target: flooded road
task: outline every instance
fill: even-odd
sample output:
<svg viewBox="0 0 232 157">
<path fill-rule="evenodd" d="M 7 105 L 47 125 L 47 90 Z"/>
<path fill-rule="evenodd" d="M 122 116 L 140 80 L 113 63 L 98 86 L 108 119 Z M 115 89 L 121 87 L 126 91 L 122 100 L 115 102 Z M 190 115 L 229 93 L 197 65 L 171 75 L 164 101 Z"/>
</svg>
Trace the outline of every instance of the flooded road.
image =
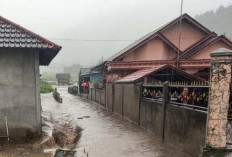
<svg viewBox="0 0 232 157">
<path fill-rule="evenodd" d="M 63 103 L 61 104 L 55 102 L 51 94 L 42 94 L 42 107 L 44 112 L 50 112 L 54 120 L 66 120 L 70 121 L 73 125 L 79 125 L 83 129 L 81 138 L 77 146 L 77 156 L 83 156 L 96 157 L 191 157 L 187 154 L 182 152 L 176 148 L 168 144 L 162 142 L 161 139 L 149 133 L 137 126 L 129 122 L 121 117 L 114 114 L 106 110 L 101 106 L 95 103 L 67 93 L 67 87 L 57 87 L 57 89 L 63 99 Z"/>
</svg>

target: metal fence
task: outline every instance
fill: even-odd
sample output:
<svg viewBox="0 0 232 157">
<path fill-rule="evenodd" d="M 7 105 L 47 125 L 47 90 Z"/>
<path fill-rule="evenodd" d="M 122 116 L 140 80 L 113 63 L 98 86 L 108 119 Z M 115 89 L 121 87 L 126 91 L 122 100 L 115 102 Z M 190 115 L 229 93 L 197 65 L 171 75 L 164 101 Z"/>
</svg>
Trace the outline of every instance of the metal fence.
<svg viewBox="0 0 232 157">
<path fill-rule="evenodd" d="M 185 107 L 198 110 L 207 111 L 208 104 L 209 86 L 204 86 L 182 85 L 169 85 L 169 99 L 171 104 L 178 106 Z M 142 98 L 143 97 L 144 97 L 159 101 L 162 101 L 163 97 L 163 86 L 143 86 Z"/>
</svg>

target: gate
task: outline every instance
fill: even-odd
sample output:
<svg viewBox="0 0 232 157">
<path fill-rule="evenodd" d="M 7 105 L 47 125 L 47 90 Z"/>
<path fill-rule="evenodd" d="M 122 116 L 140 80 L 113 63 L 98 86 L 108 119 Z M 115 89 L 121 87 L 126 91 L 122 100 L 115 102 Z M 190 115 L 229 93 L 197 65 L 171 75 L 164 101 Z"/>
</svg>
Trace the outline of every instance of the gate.
<svg viewBox="0 0 232 157">
<path fill-rule="evenodd" d="M 227 145 L 228 145 L 232 146 L 232 89 L 230 89 L 230 95 L 229 104 L 228 115 L 227 130 L 226 135 L 227 133 Z"/>
</svg>

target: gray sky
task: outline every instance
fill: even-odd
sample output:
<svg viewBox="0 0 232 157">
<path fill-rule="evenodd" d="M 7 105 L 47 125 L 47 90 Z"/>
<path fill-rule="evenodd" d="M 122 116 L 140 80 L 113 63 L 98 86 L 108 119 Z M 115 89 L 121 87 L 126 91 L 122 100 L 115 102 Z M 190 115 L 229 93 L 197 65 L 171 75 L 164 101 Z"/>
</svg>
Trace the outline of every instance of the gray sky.
<svg viewBox="0 0 232 157">
<path fill-rule="evenodd" d="M 62 46 L 62 49 L 52 63 L 69 65 L 67 64 L 79 63 L 83 65 L 91 65 L 96 64 L 101 57 L 107 58 L 123 48 L 132 42 L 131 40 L 135 40 L 149 32 L 157 28 L 180 15 L 180 0 L 0 0 L 0 15 L 45 37 Z M 226 6 L 232 3 L 232 0 L 184 0 L 184 5 L 183 12 L 193 16 L 203 13 L 212 9 L 216 9 L 221 5 Z M 92 40 L 130 40 L 128 41 L 83 41 L 83 39 Z"/>
</svg>

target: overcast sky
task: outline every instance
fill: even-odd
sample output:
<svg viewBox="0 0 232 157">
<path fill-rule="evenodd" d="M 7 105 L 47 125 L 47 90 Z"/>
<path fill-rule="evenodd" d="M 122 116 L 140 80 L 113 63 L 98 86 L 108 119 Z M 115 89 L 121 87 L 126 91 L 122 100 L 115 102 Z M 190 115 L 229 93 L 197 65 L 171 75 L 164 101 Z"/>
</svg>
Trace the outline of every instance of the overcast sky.
<svg viewBox="0 0 232 157">
<path fill-rule="evenodd" d="M 62 46 L 62 49 L 52 63 L 69 65 L 67 64 L 79 63 L 83 65 L 91 65 L 96 64 L 101 57 L 107 58 L 126 46 L 134 40 L 157 28 L 180 15 L 180 0 L 0 0 L 0 15 L 45 37 Z M 221 5 L 226 6 L 231 4 L 232 0 L 184 0 L 183 12 L 193 16 L 203 13 L 212 9 L 216 9 Z M 122 41 L 85 41 L 87 40 L 124 40 Z"/>
</svg>

